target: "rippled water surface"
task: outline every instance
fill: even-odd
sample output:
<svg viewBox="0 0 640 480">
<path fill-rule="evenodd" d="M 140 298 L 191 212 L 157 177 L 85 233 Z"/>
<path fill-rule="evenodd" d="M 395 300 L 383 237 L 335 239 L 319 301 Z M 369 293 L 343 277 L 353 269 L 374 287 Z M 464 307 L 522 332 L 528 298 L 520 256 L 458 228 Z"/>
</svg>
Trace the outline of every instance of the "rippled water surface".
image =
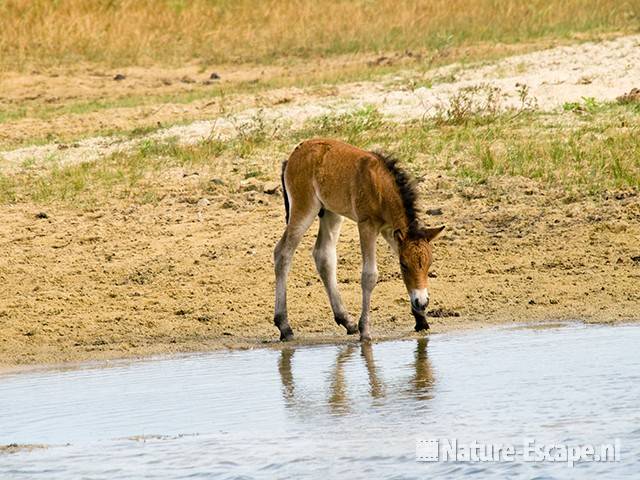
<svg viewBox="0 0 640 480">
<path fill-rule="evenodd" d="M 53 370 L 0 376 L 0 444 L 46 444 L 49 448 L 0 454 L 0 479 L 257 478 L 417 478 L 465 476 L 527 478 L 592 478 L 605 472 L 609 478 L 637 478 L 640 467 L 640 326 L 595 327 L 567 325 L 549 329 L 513 328 L 434 336 L 426 339 L 378 343 L 368 347 L 357 344 L 223 352 L 168 359 L 116 363 L 109 366 L 57 371 Z M 619 463 L 580 463 L 571 469 L 564 464 L 515 462 L 497 463 L 415 462 L 416 438 L 457 438 L 459 442 L 521 443 L 526 436 L 540 443 L 595 444 L 621 442 Z"/>
</svg>

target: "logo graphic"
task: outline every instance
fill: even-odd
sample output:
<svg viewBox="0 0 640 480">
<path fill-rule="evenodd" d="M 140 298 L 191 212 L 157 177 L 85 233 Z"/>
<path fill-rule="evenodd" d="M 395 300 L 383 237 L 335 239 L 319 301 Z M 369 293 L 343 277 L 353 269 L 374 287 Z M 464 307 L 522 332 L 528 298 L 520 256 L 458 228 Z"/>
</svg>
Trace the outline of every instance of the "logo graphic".
<svg viewBox="0 0 640 480">
<path fill-rule="evenodd" d="M 439 444 L 438 440 L 431 439 L 427 440 L 419 439 L 416 442 L 416 461 L 427 462 L 437 462 L 439 458 Z"/>
</svg>

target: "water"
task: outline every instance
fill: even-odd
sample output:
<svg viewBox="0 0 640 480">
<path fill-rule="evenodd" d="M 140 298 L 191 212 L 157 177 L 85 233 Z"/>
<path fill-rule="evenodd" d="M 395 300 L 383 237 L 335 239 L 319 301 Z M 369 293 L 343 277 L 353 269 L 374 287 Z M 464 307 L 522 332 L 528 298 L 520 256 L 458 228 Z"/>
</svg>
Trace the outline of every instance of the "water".
<svg viewBox="0 0 640 480">
<path fill-rule="evenodd" d="M 358 344 L 221 352 L 169 359 L 116 363 L 111 366 L 0 375 L 0 444 L 47 444 L 48 448 L 0 455 L 0 479 L 49 479 L 316 478 L 457 478 L 468 475 L 501 478 L 590 478 L 606 473 L 609 478 L 635 478 L 640 470 L 640 326 L 597 327 L 572 324 L 549 329 L 512 328 L 433 336 L 427 339 L 378 343 L 368 348 Z M 457 438 L 460 443 L 480 442 L 521 444 L 525 436 L 540 443 L 595 444 L 621 442 L 620 462 L 608 463 L 580 463 L 571 469 L 564 463 L 495 462 L 491 463 L 447 462 L 415 462 L 416 438 Z"/>
</svg>

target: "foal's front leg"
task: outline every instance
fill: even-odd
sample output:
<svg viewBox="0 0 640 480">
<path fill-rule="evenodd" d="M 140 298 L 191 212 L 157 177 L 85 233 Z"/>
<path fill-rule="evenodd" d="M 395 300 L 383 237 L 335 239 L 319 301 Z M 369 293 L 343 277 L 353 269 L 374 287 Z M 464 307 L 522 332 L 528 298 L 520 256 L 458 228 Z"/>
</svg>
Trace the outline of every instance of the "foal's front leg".
<svg viewBox="0 0 640 480">
<path fill-rule="evenodd" d="M 374 225 L 367 222 L 362 222 L 358 224 L 363 265 L 361 278 L 362 298 L 362 311 L 358 325 L 360 334 L 360 341 L 366 341 L 371 340 L 369 325 L 369 318 L 370 304 L 372 292 L 377 282 L 378 276 L 376 257 L 376 240 L 380 230 Z"/>
</svg>

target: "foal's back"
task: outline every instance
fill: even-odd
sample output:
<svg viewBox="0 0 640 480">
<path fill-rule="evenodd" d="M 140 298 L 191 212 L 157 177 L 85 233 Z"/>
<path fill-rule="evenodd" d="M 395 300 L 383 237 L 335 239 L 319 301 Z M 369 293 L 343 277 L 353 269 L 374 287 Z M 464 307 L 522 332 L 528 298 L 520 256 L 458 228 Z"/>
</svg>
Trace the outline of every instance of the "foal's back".
<svg viewBox="0 0 640 480">
<path fill-rule="evenodd" d="M 381 215 L 381 195 L 390 190 L 394 191 L 394 183 L 383 162 L 377 155 L 340 141 L 329 139 L 313 139 L 301 143 L 289 157 L 283 174 L 288 197 L 293 214 L 301 214 L 322 208 L 358 221 L 366 217 Z"/>
</svg>

